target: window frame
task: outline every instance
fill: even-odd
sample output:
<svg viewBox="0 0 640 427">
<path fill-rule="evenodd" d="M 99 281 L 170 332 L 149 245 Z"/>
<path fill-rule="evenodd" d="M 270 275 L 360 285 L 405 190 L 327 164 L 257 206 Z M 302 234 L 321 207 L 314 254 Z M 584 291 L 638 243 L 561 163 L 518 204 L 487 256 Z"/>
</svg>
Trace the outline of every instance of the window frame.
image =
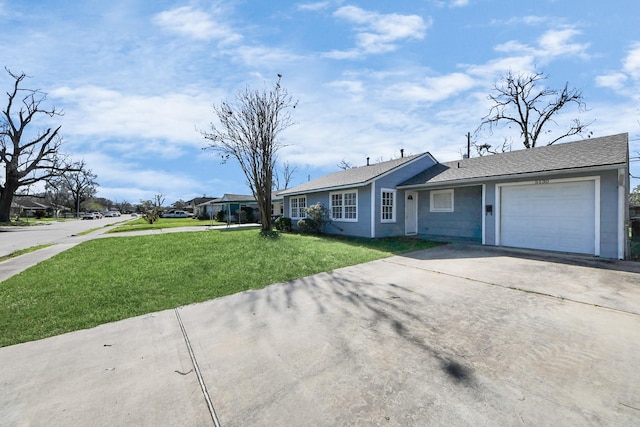
<svg viewBox="0 0 640 427">
<path fill-rule="evenodd" d="M 341 222 L 358 222 L 358 204 L 359 198 L 357 189 L 348 189 L 350 190 L 335 191 L 329 193 L 329 207 L 330 217 L 332 221 Z M 355 197 L 355 205 L 345 205 L 345 195 L 354 193 Z M 349 208 L 355 208 L 355 218 L 346 218 L 347 213 L 348 215 Z M 341 204 L 334 206 L 334 196 L 339 196 Z M 340 217 L 334 217 L 334 208 L 340 208 Z"/>
<path fill-rule="evenodd" d="M 306 217 L 307 199 L 306 194 L 301 196 L 291 196 L 289 199 L 289 211 L 291 219 L 302 219 Z M 304 207 L 303 216 L 294 216 L 294 212 L 293 201 L 296 200 L 296 210 L 295 214 L 300 215 L 300 200 L 304 200 Z"/>
<path fill-rule="evenodd" d="M 455 201 L 454 198 L 454 189 L 447 189 L 443 190 L 434 190 L 430 191 L 430 212 L 454 212 Z M 440 195 L 442 194 L 450 194 L 450 201 L 451 199 L 450 207 L 442 208 L 436 208 L 434 205 L 434 196 Z"/>
<path fill-rule="evenodd" d="M 380 207 L 380 212 L 381 214 L 380 219 L 381 223 L 393 223 L 397 222 L 397 213 L 396 215 L 397 207 L 397 190 L 393 189 L 385 188 L 381 188 Z M 390 213 L 385 211 L 385 207 L 388 207 L 390 205 L 385 205 L 385 193 L 391 194 L 391 218 L 385 218 L 385 213 Z"/>
</svg>

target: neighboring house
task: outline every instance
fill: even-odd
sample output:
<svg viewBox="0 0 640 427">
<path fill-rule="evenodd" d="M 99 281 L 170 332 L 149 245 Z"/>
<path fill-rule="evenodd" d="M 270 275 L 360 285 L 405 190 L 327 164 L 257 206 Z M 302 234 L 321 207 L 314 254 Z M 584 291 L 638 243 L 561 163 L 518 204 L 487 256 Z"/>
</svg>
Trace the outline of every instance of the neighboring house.
<svg viewBox="0 0 640 427">
<path fill-rule="evenodd" d="M 628 195 L 629 191 L 628 134 L 610 136 L 443 163 L 439 163 L 428 153 L 337 172 L 279 193 L 284 198 L 285 214 L 295 220 L 304 217 L 304 208 L 318 202 L 329 208 L 333 224 L 327 232 L 376 238 L 390 236 L 412 235 L 443 240 L 463 239 L 489 245 L 539 249 L 589 254 L 609 258 L 627 258 Z"/>
<path fill-rule="evenodd" d="M 11 206 L 10 211 L 10 216 L 17 216 L 34 215 L 36 211 L 41 211 L 46 212 L 47 210 L 51 211 L 53 209 L 44 203 L 45 201 L 44 197 L 28 196 L 14 196 Z"/>
<path fill-rule="evenodd" d="M 185 210 L 192 212 L 195 216 L 199 216 L 198 207 L 198 206 L 211 200 L 215 199 L 215 197 L 208 197 L 204 196 L 202 197 L 198 197 L 185 202 Z"/>
<path fill-rule="evenodd" d="M 255 210 L 254 217 L 256 221 L 260 219 L 257 201 L 252 195 L 225 194 L 222 197 L 209 200 L 196 206 L 198 214 L 210 218 L 215 217 L 219 211 L 223 211 L 225 220 L 233 222 L 237 222 L 237 211 L 243 207 L 249 207 Z M 280 215 L 282 212 L 282 199 L 275 196 L 272 202 L 272 215 Z"/>
</svg>

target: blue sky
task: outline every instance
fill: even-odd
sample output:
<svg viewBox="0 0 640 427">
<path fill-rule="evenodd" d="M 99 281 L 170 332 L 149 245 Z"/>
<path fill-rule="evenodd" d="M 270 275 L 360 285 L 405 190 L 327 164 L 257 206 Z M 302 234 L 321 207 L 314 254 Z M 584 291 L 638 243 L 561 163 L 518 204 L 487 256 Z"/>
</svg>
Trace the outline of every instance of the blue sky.
<svg viewBox="0 0 640 427">
<path fill-rule="evenodd" d="M 629 132 L 632 156 L 640 150 L 640 3 L 618 0 L 544 0 L 525 2 L 480 0 L 328 1 L 200 1 L 92 0 L 0 1 L 0 24 L 3 28 L 0 55 L 4 67 L 30 75 L 29 86 L 48 92 L 48 101 L 66 113 L 55 119 L 62 128 L 66 151 L 78 160 L 83 159 L 98 176 L 99 196 L 134 203 L 164 193 L 167 202 L 228 193 L 250 193 L 244 177 L 235 163 L 222 164 L 213 153 L 201 150 L 206 144 L 197 129 L 206 129 L 214 119 L 212 107 L 247 86 L 257 89 L 271 86 L 279 73 L 298 106 L 292 114 L 296 124 L 281 135 L 287 146 L 278 156 L 295 167 L 293 185 L 334 171 L 342 159 L 354 165 L 397 157 L 402 147 L 409 155 L 429 151 L 441 162 L 458 159 L 466 146 L 466 133 L 474 131 L 490 107 L 486 98 L 496 80 L 510 70 L 515 73 L 538 71 L 549 74 L 548 86 L 559 89 L 566 83 L 582 90 L 589 110 L 580 112 L 572 107 L 557 118 L 556 134 L 573 118 L 594 122 L 589 129 L 597 136 Z M 481 142 L 498 142 L 510 132 L 506 128 Z M 2 71 L 0 85 L 5 93 L 12 81 Z M 640 162 L 634 162 L 631 171 L 640 176 Z M 516 137 L 512 149 L 522 148 Z"/>
</svg>

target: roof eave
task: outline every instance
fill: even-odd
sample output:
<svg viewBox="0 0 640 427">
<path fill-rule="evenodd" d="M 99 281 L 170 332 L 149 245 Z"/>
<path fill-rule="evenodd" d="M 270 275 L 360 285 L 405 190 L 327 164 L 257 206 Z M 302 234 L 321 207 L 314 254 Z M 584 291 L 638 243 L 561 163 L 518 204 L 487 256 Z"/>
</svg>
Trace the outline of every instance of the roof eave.
<svg viewBox="0 0 640 427">
<path fill-rule="evenodd" d="M 425 183 L 401 186 L 396 187 L 399 189 L 413 189 L 426 188 L 447 187 L 456 186 L 475 185 L 483 182 L 532 177 L 556 175 L 560 173 L 572 173 L 593 172 L 617 169 L 621 167 L 626 167 L 626 163 L 613 163 L 615 164 L 593 166 L 578 168 L 558 169 L 546 171 L 541 171 L 521 173 L 478 177 L 461 179 L 446 181 L 441 181 L 430 183 Z"/>
<path fill-rule="evenodd" d="M 348 184 L 337 186 L 332 186 L 315 189 L 304 191 L 299 191 L 287 193 L 278 193 L 283 197 L 295 195 L 300 195 L 331 191 L 338 191 L 346 189 L 366 186 L 377 180 L 382 178 L 402 167 L 406 166 L 426 157 L 431 158 L 435 165 L 439 162 L 428 152 L 426 152 L 421 155 L 417 155 L 414 159 L 401 164 L 368 180 L 357 183 Z"/>
</svg>

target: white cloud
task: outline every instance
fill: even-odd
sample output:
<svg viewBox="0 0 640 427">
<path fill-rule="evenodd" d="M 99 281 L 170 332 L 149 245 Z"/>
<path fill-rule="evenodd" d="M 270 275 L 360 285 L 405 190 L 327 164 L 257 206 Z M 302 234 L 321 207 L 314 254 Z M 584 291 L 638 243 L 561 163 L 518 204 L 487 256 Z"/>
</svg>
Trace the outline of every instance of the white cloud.
<svg viewBox="0 0 640 427">
<path fill-rule="evenodd" d="M 340 89 L 352 94 L 361 94 L 365 92 L 364 86 L 362 81 L 352 80 L 340 80 L 338 81 L 334 81 L 327 84 L 328 87 Z"/>
<path fill-rule="evenodd" d="M 206 41 L 213 40 L 219 40 L 226 43 L 234 42 L 240 40 L 242 37 L 231 29 L 228 25 L 217 21 L 209 14 L 200 10 L 195 9 L 190 6 L 185 6 L 161 12 L 153 17 L 153 22 L 168 31 L 176 34 Z"/>
<path fill-rule="evenodd" d="M 614 72 L 609 74 L 597 76 L 596 79 L 596 84 L 601 87 L 605 87 L 610 88 L 615 90 L 619 90 L 623 88 L 625 83 L 628 78 L 626 74 L 618 72 Z"/>
<path fill-rule="evenodd" d="M 462 73 L 452 73 L 454 74 L 436 77 L 426 77 L 423 82 L 417 84 L 411 83 L 403 83 L 391 86 L 388 91 L 390 98 L 402 99 L 416 102 L 432 102 L 441 101 L 451 97 L 459 95 L 460 93 L 473 87 L 477 83 L 469 75 Z"/>
<path fill-rule="evenodd" d="M 632 46 L 623 62 L 623 70 L 634 79 L 640 79 L 640 42 L 634 42 Z"/>
<path fill-rule="evenodd" d="M 202 184 L 186 173 L 171 171 L 166 171 L 156 167 L 152 169 L 146 168 L 143 162 L 125 161 L 119 156 L 113 156 L 104 152 L 91 151 L 77 154 L 97 176 L 97 183 L 107 183 L 98 187 L 98 194 L 102 197 L 128 201 L 132 203 L 137 203 L 141 200 L 152 199 L 155 194 L 164 194 L 168 201 L 186 197 L 185 192 L 203 188 Z"/>
<path fill-rule="evenodd" d="M 505 53 L 511 53 L 515 52 L 520 54 L 525 52 L 531 54 L 535 54 L 535 49 L 527 45 L 515 40 L 512 40 L 495 46 L 494 50 L 498 52 Z"/>
<path fill-rule="evenodd" d="M 319 2 L 307 3 L 301 3 L 297 5 L 298 10 L 309 11 L 315 11 L 322 10 L 327 8 L 331 5 L 331 1 L 317 1 Z"/>
<path fill-rule="evenodd" d="M 536 59 L 534 55 L 524 55 L 520 56 L 515 56 L 490 60 L 483 64 L 478 64 L 466 65 L 467 72 L 475 77 L 489 81 L 495 80 L 496 77 L 503 75 L 510 70 L 515 74 L 530 73 L 535 71 Z"/>
<path fill-rule="evenodd" d="M 609 73 L 596 76 L 595 81 L 598 86 L 609 88 L 619 93 L 633 98 L 637 98 L 640 87 L 640 42 L 633 42 L 630 47 L 625 57 L 622 60 L 622 65 L 620 70 L 607 72 Z"/>
<path fill-rule="evenodd" d="M 427 30 L 431 26 L 431 21 L 425 22 L 422 17 L 416 15 L 382 14 L 375 12 L 370 12 L 355 6 L 344 6 L 334 11 L 334 16 L 357 25 L 356 43 L 361 54 L 378 54 L 392 51 L 397 49 L 397 43 L 403 40 L 411 39 L 420 40 L 424 38 Z M 332 57 L 338 57 L 338 52 L 333 52 Z M 351 57 L 351 52 L 349 53 L 346 57 Z"/>
<path fill-rule="evenodd" d="M 243 63 L 252 67 L 265 67 L 270 68 L 275 66 L 282 67 L 286 64 L 298 61 L 302 58 L 288 50 L 274 47 L 258 46 L 241 46 L 231 51 L 227 52 L 230 56 L 240 59 Z"/>
<path fill-rule="evenodd" d="M 588 56 L 586 52 L 589 46 L 589 43 L 575 43 L 571 41 L 575 36 L 582 34 L 581 32 L 573 28 L 567 28 L 560 30 L 550 30 L 543 34 L 538 41 L 541 57 L 544 55 L 556 56 L 575 55 L 580 57 L 587 58 Z"/>
<path fill-rule="evenodd" d="M 434 4 L 438 7 L 461 7 L 468 6 L 470 2 L 470 0 L 432 0 Z"/>
<path fill-rule="evenodd" d="M 64 106 L 65 114 L 63 121 L 64 133 L 79 136 L 94 142 L 112 138 L 132 138 L 136 141 L 146 141 L 150 144 L 156 144 L 167 156 L 176 149 L 166 142 L 171 141 L 177 144 L 195 145 L 200 140 L 193 126 L 203 126 L 212 119 L 212 99 L 218 99 L 201 93 L 196 94 L 182 93 L 170 93 L 147 97 L 139 95 L 127 94 L 94 86 L 84 86 L 76 88 L 63 87 L 52 90 L 49 94 L 52 99 L 60 99 L 56 104 Z M 140 149 L 144 149 L 143 143 Z"/>
<path fill-rule="evenodd" d="M 528 16 L 516 17 L 512 17 L 508 19 L 495 19 L 491 21 L 491 25 L 502 26 L 506 25 L 513 26 L 517 26 L 524 25 L 535 26 L 543 24 L 548 24 L 553 25 L 558 19 L 549 17 L 533 15 L 526 15 Z"/>
<path fill-rule="evenodd" d="M 576 37 L 582 33 L 574 28 L 566 28 L 559 30 L 549 30 L 543 33 L 538 39 L 535 45 L 528 45 L 516 40 L 512 40 L 495 46 L 494 50 L 498 52 L 507 53 L 515 53 L 518 55 L 532 55 L 536 57 L 538 63 L 542 63 L 549 62 L 553 57 L 567 56 L 571 55 L 583 58 L 588 58 L 587 50 L 589 47 L 589 43 L 576 43 L 571 41 Z"/>
</svg>

